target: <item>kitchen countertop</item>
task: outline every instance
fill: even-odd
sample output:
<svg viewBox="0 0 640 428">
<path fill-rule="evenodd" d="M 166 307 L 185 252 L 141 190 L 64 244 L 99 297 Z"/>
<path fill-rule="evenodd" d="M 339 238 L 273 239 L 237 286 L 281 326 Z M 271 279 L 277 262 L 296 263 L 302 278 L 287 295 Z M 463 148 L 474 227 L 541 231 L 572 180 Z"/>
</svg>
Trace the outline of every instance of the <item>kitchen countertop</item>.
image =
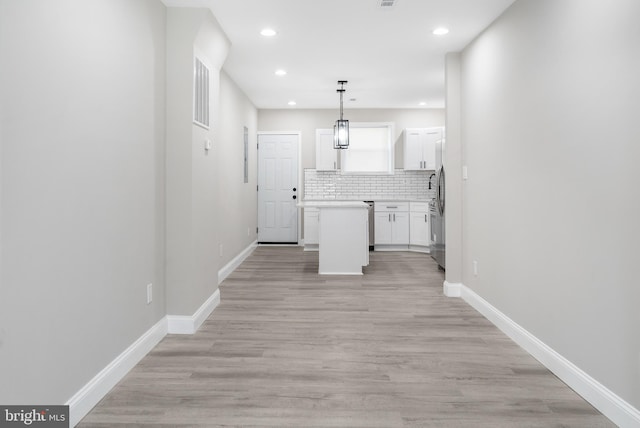
<svg viewBox="0 0 640 428">
<path fill-rule="evenodd" d="M 392 198 L 375 198 L 373 199 L 368 199 L 356 200 L 352 199 L 348 200 L 334 199 L 306 199 L 302 201 L 298 204 L 299 207 L 310 206 L 316 206 L 311 204 L 323 202 L 334 202 L 338 203 L 347 202 L 362 202 L 366 201 L 381 202 L 429 202 L 432 198 L 412 198 L 414 199 L 400 198 L 396 199 Z"/>
</svg>

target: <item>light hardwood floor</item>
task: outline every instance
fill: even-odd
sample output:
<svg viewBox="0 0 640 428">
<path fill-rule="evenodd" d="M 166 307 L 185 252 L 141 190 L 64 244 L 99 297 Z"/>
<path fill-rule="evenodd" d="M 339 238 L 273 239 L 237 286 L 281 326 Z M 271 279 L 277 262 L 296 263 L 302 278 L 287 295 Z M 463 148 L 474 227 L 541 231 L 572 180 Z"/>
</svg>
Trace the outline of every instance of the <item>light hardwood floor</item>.
<svg viewBox="0 0 640 428">
<path fill-rule="evenodd" d="M 155 426 L 338 427 L 606 427 L 614 425 L 462 300 L 442 296 L 443 274 L 428 255 L 402 252 L 371 253 L 371 262 L 361 277 L 322 277 L 317 274 L 317 253 L 306 253 L 297 247 L 260 247 L 220 286 L 222 302 L 194 336 L 169 335 L 139 364 L 83 419 L 79 427 Z"/>
</svg>

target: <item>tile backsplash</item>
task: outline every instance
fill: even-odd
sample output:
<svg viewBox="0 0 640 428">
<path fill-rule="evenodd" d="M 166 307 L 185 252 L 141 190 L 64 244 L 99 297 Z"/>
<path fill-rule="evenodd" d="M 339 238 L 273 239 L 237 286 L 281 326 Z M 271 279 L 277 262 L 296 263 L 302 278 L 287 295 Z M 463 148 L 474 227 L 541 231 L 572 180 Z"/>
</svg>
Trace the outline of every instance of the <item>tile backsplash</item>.
<svg viewBox="0 0 640 428">
<path fill-rule="evenodd" d="M 304 169 L 304 199 L 309 200 L 331 199 L 336 200 L 411 200 L 430 199 L 435 196 L 435 176 L 431 178 L 432 190 L 428 189 L 429 178 L 432 173 L 431 171 L 407 171 L 397 168 L 394 175 L 343 175 L 339 172 L 333 171 L 317 171 L 313 169 Z"/>
</svg>

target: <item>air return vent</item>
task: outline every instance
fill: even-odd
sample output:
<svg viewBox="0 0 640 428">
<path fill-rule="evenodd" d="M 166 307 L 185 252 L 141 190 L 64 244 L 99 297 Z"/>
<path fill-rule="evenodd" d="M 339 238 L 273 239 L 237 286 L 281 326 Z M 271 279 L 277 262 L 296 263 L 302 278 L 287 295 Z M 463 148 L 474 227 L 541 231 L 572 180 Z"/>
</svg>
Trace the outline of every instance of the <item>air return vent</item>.
<svg viewBox="0 0 640 428">
<path fill-rule="evenodd" d="M 397 0 L 379 0 L 379 7 L 386 10 L 391 8 L 395 5 L 396 1 Z"/>
<path fill-rule="evenodd" d="M 210 120 L 209 107 L 209 68 L 196 56 L 194 66 L 194 100 L 193 119 L 194 123 L 208 129 Z"/>
</svg>

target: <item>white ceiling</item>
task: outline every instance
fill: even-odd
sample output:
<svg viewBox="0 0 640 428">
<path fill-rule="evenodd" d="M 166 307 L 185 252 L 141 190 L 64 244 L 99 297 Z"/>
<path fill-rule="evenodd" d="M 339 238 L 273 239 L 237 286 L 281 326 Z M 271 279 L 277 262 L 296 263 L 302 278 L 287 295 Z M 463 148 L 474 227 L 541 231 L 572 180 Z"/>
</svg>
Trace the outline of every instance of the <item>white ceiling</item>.
<svg viewBox="0 0 640 428">
<path fill-rule="evenodd" d="M 338 80 L 348 80 L 345 96 L 345 108 L 420 108 L 419 103 L 426 102 L 425 108 L 444 108 L 444 57 L 446 53 L 460 51 L 508 7 L 515 0 L 395 0 L 394 7 L 382 9 L 379 0 L 164 0 L 168 6 L 209 7 L 232 43 L 229 54 L 223 68 L 242 89 L 257 107 L 263 109 L 285 108 L 338 108 L 340 98 L 336 92 Z M 259 32 L 268 26 L 279 32 L 275 37 L 265 38 Z M 431 30 L 443 26 L 449 28 L 450 34 L 443 36 L 434 36 Z M 276 69 L 285 69 L 288 75 L 281 77 L 274 74 Z M 286 104 L 295 99 L 295 107 Z"/>
</svg>

